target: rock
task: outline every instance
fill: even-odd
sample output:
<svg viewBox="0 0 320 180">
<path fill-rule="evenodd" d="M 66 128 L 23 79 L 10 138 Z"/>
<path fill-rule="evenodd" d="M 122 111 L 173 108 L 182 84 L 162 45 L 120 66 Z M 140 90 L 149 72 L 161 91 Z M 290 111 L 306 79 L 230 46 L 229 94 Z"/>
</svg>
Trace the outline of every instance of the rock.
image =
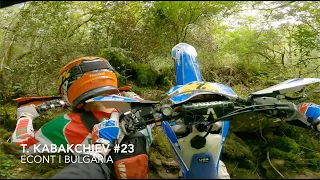
<svg viewBox="0 0 320 180">
<path fill-rule="evenodd" d="M 153 146 L 156 150 L 157 149 L 160 154 L 167 158 L 171 158 L 173 156 L 171 156 L 169 143 L 166 137 L 162 131 L 163 130 L 159 127 L 156 127 L 155 130 L 156 131 L 155 134 L 152 147 Z"/>
<path fill-rule="evenodd" d="M 161 160 L 156 157 L 156 153 L 158 152 L 153 152 L 152 154 L 151 152 L 150 161 L 153 166 L 160 167 L 162 166 L 162 164 Z"/>
<path fill-rule="evenodd" d="M 252 154 L 249 147 L 241 138 L 237 137 L 234 133 L 230 133 L 227 138 L 226 137 L 225 144 L 223 150 L 223 156 L 225 156 L 229 159 L 240 159 L 249 158 L 253 155 Z"/>
<path fill-rule="evenodd" d="M 171 158 L 168 160 L 163 160 L 162 163 L 163 165 L 168 167 L 179 168 L 180 167 L 178 163 Z"/>
<path fill-rule="evenodd" d="M 271 161 L 271 162 L 274 167 L 278 170 L 279 170 L 283 169 L 285 162 L 285 160 L 281 159 L 277 159 L 273 158 L 269 160 Z M 262 166 L 264 169 L 268 169 L 272 168 L 272 167 L 269 162 L 268 159 L 266 160 L 262 163 Z"/>
<path fill-rule="evenodd" d="M 160 168 L 159 170 L 158 168 L 158 176 L 163 179 L 178 179 L 179 175 L 178 173 L 172 173 L 164 168 Z"/>
<path fill-rule="evenodd" d="M 179 164 L 176 162 L 174 160 L 171 156 L 170 149 L 167 139 L 162 131 L 161 127 L 156 127 L 152 133 L 153 133 L 154 138 L 152 146 L 149 153 L 150 161 L 150 163 L 153 167 L 157 173 L 160 178 L 167 179 L 174 179 L 178 178 L 178 175 L 180 168 Z"/>
<path fill-rule="evenodd" d="M 266 160 L 262 163 L 262 167 L 266 170 L 266 176 L 270 178 L 275 178 L 281 176 L 276 171 L 271 165 L 268 160 Z M 270 159 L 271 162 L 274 167 L 281 173 L 281 171 L 284 167 L 285 161 L 282 159 Z"/>
</svg>

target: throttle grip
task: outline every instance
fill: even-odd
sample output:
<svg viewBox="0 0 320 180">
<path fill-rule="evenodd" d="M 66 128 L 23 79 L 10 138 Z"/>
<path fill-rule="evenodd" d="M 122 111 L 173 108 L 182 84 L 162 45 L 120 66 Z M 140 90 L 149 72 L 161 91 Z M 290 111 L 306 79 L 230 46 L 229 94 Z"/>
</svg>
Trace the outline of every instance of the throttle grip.
<svg viewBox="0 0 320 180">
<path fill-rule="evenodd" d="M 292 115 L 288 117 L 287 115 L 286 121 L 289 121 L 297 119 L 300 113 L 300 112 L 297 107 L 294 103 L 288 102 L 290 103 L 279 103 L 275 104 L 278 106 L 276 108 L 280 110 L 282 110 L 288 113 L 292 114 Z"/>
</svg>

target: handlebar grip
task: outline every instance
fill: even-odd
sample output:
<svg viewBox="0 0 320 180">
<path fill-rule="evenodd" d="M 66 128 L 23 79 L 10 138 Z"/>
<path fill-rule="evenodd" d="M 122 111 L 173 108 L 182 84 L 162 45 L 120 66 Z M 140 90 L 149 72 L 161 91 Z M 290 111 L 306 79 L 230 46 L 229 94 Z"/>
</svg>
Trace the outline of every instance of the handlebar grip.
<svg viewBox="0 0 320 180">
<path fill-rule="evenodd" d="M 57 107 L 62 107 L 63 109 L 66 105 L 66 103 L 64 101 L 60 100 L 53 100 L 49 101 L 46 101 L 43 103 L 37 106 L 36 109 L 38 112 L 39 113 L 45 112 L 46 111 L 50 109 L 53 109 Z"/>
<path fill-rule="evenodd" d="M 288 102 L 290 103 L 276 103 L 277 107 L 275 107 L 279 110 L 282 110 L 288 112 L 286 113 L 291 113 L 292 115 L 286 118 L 286 121 L 290 121 L 296 119 L 297 119 L 298 116 L 300 112 L 297 107 L 294 103 Z"/>
</svg>

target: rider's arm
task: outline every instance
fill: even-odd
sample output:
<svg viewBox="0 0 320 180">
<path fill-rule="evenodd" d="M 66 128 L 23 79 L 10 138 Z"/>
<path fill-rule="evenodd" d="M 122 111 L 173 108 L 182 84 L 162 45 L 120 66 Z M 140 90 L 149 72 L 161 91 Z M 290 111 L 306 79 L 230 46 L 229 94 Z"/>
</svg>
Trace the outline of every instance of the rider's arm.
<svg viewBox="0 0 320 180">
<path fill-rule="evenodd" d="M 110 170 L 107 165 L 98 161 L 100 163 L 79 163 L 81 162 L 72 163 L 57 174 L 52 177 L 52 179 L 62 179 L 66 178 L 71 179 L 109 179 L 111 174 Z M 98 144 L 105 145 L 106 148 L 109 144 L 114 144 L 116 139 L 119 139 L 122 134 L 120 129 L 118 125 L 119 120 L 115 120 L 109 119 L 110 120 L 105 120 L 101 122 L 93 127 L 92 136 L 92 144 Z M 85 152 L 79 155 L 79 158 L 92 158 L 101 159 L 105 160 L 105 158 L 108 154 L 109 148 L 106 152 L 104 148 L 100 148 L 95 151 Z M 90 162 L 95 162 L 93 161 L 87 160 L 85 161 Z M 127 118 L 130 114 L 124 117 L 122 118 Z"/>
<path fill-rule="evenodd" d="M 38 143 L 38 141 L 35 137 L 35 133 L 33 127 L 33 123 L 32 123 L 35 118 L 39 116 L 38 112 L 35 109 L 32 105 L 28 106 L 25 106 L 18 108 L 16 112 L 17 116 L 17 122 L 16 127 L 12 135 L 11 142 L 12 146 L 19 151 L 23 153 L 26 153 L 26 151 L 23 151 L 23 146 L 27 149 L 33 145 Z"/>
<path fill-rule="evenodd" d="M 34 107 L 30 107 L 24 108 L 19 108 L 17 111 L 18 122 L 14 131 L 11 142 L 12 146 L 20 152 L 26 154 L 30 154 L 41 153 L 43 152 L 38 152 L 43 149 L 42 145 L 48 145 L 52 144 L 61 145 L 66 145 L 67 141 L 65 135 L 65 129 L 66 125 L 70 123 L 70 119 L 67 114 L 59 116 L 53 119 L 47 123 L 42 126 L 38 131 L 34 131 L 33 126 L 33 119 L 38 116 L 34 111 Z M 23 116 L 19 115 L 18 111 L 22 112 Z M 30 115 L 29 113 L 23 113 L 26 112 L 29 111 Z M 35 116 L 31 115 L 30 114 L 35 114 Z"/>
<path fill-rule="evenodd" d="M 18 119 L 16 127 L 12 135 L 11 142 L 12 146 L 17 150 L 22 153 L 26 153 L 25 149 L 24 151 L 23 148 L 23 146 L 26 150 L 28 149 L 32 146 L 38 143 L 38 141 L 35 137 L 36 132 L 34 132 L 32 123 L 32 119 L 31 119 L 28 117 L 23 117 Z"/>
</svg>

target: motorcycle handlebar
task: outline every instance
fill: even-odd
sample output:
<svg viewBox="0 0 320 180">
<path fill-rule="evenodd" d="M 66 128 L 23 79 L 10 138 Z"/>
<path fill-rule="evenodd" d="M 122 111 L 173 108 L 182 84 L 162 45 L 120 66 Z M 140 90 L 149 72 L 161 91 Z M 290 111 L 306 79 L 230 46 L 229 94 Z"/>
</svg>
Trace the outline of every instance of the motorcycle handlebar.
<svg viewBox="0 0 320 180">
<path fill-rule="evenodd" d="M 277 117 L 281 116 L 283 118 L 285 115 L 287 120 L 292 120 L 297 117 L 299 111 L 295 105 L 290 102 L 272 103 L 268 104 L 248 105 L 243 105 L 238 103 L 227 101 L 214 101 L 212 102 L 208 102 L 188 103 L 176 105 L 177 104 L 172 105 L 164 104 L 165 105 L 155 104 L 136 108 L 133 105 L 131 110 L 139 119 L 139 124 L 131 123 L 130 127 L 128 127 L 132 130 L 136 128 L 140 128 L 146 125 L 159 122 L 160 121 L 173 121 L 179 118 L 187 125 L 192 125 L 196 124 L 203 123 L 207 126 L 209 126 L 219 121 L 228 121 L 233 120 L 233 117 L 240 114 L 257 112 L 262 113 L 268 117 Z M 68 107 L 68 104 L 64 101 L 60 99 L 54 99 L 56 100 L 47 101 L 37 106 L 36 108 L 39 113 L 52 109 L 59 107 Z M 206 118 L 205 116 L 209 117 L 210 113 L 213 118 L 211 119 Z"/>
<path fill-rule="evenodd" d="M 173 120 L 177 118 L 182 118 L 184 124 L 189 125 L 198 124 L 203 122 L 208 126 L 216 122 L 221 121 L 226 121 L 233 120 L 232 116 L 233 117 L 240 114 L 257 112 L 262 113 L 268 117 L 279 117 L 284 118 L 284 117 L 288 120 L 292 120 L 296 118 L 299 112 L 297 108 L 294 103 L 289 102 L 285 102 L 270 104 L 264 104 L 245 106 L 236 106 L 233 102 L 225 101 L 220 101 L 216 102 L 192 103 L 181 105 L 171 105 L 173 106 L 165 105 L 156 105 L 152 111 L 148 111 L 153 114 L 153 118 L 148 118 L 151 114 L 144 114 L 143 116 L 139 115 L 140 111 L 135 112 L 136 116 L 143 118 L 146 125 L 154 123 L 158 121 L 169 121 Z M 209 116 L 210 112 L 214 117 L 214 119 L 209 120 L 203 116 Z"/>
<path fill-rule="evenodd" d="M 38 113 L 41 113 L 46 111 L 50 109 L 54 109 L 58 107 L 63 107 L 61 108 L 68 107 L 68 105 L 65 101 L 58 99 L 54 99 L 56 100 L 46 101 L 41 104 L 37 106 L 36 107 L 36 111 L 37 109 Z"/>
</svg>

